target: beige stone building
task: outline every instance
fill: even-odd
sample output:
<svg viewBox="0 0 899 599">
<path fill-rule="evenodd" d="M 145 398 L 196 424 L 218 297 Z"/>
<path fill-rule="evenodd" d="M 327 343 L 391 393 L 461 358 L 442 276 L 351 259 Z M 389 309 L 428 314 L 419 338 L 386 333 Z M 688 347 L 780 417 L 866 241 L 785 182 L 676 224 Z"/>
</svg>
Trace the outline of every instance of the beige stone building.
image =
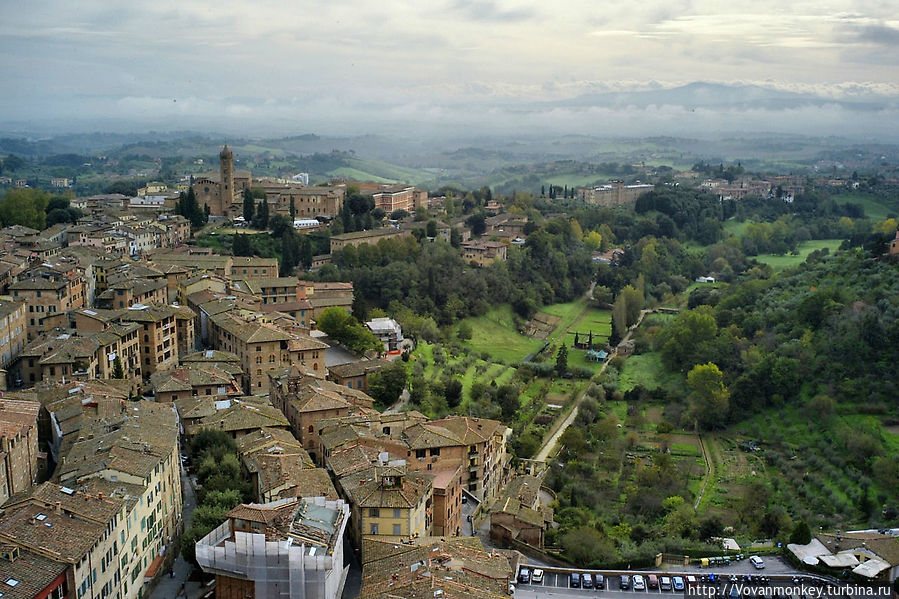
<svg viewBox="0 0 899 599">
<path fill-rule="evenodd" d="M 184 433 L 189 438 L 202 429 L 215 429 L 229 434 L 232 438 L 237 439 L 257 431 L 261 428 L 275 428 L 289 430 L 289 425 L 283 414 L 271 405 L 266 398 L 258 396 L 249 396 L 238 398 L 217 399 L 214 397 L 201 396 L 175 400 L 175 405 L 180 418 Z"/>
<path fill-rule="evenodd" d="M 41 403 L 25 400 L 0 399 L 0 447 L 3 457 L 0 467 L 0 506 L 12 495 L 26 491 L 34 484 L 38 475 L 38 415 Z"/>
<path fill-rule="evenodd" d="M 98 538 L 107 541 L 112 552 L 104 555 L 106 564 L 112 557 L 113 570 L 118 568 L 123 590 L 120 597 L 136 597 L 147 592 L 145 584 L 157 574 L 163 559 L 163 549 L 171 544 L 182 523 L 182 502 L 178 437 L 175 415 L 169 406 L 143 401 L 122 404 L 117 414 L 106 414 L 105 418 L 85 422 L 79 432 L 79 436 L 64 453 L 53 479 L 71 489 L 97 484 L 97 490 L 86 493 L 101 500 L 113 497 L 117 489 L 125 489 L 124 497 L 129 509 L 121 517 L 125 529 L 107 531 L 108 522 L 104 524 Z M 94 593 L 99 595 L 101 586 L 94 582 Z M 116 581 L 115 573 L 109 572 L 109 580 Z M 98 554 L 94 567 L 101 562 Z"/>
<path fill-rule="evenodd" d="M 181 308 L 163 305 L 140 305 L 124 311 L 120 319 L 124 322 L 134 322 L 140 324 L 139 339 L 141 355 L 141 366 L 142 376 L 147 379 L 158 370 L 177 367 L 179 359 L 179 347 L 178 320 L 186 318 L 186 314 Z M 187 338 L 193 339 L 192 318 L 187 318 L 191 324 L 183 324 L 184 329 L 191 329 L 182 333 Z"/>
<path fill-rule="evenodd" d="M 237 439 L 237 447 L 238 453 L 256 492 L 256 501 L 262 503 L 290 497 L 317 497 L 322 496 L 332 500 L 339 499 L 327 470 L 320 468 L 316 468 L 311 458 L 289 431 L 275 428 L 261 428 Z"/>
<path fill-rule="evenodd" d="M 351 533 L 357 545 L 361 545 L 362 535 L 385 535 L 395 537 L 416 537 L 429 536 L 432 523 L 433 493 L 432 478 L 423 474 L 410 471 L 402 464 L 389 465 L 385 464 L 372 467 L 345 477 L 338 481 L 339 490 L 348 500 L 351 506 Z"/>
<path fill-rule="evenodd" d="M 323 460 L 318 425 L 325 420 L 373 411 L 373 399 L 364 393 L 325 380 L 311 372 L 305 372 L 295 366 L 288 371 L 274 372 L 270 374 L 270 397 L 272 404 L 284 414 L 289 422 L 294 434 L 316 462 L 322 464 Z"/>
<path fill-rule="evenodd" d="M 233 375 L 213 364 L 190 364 L 168 370 L 159 370 L 150 376 L 150 383 L 155 395 L 155 400 L 160 403 L 171 403 L 177 400 L 192 397 L 212 397 L 218 399 L 226 399 L 244 395 L 240 385 Z"/>
<path fill-rule="evenodd" d="M 26 304 L 23 302 L 0 298 L 0 369 L 8 369 L 11 362 L 15 359 L 25 346 L 27 335 Z M 0 380 L 0 390 L 2 390 L 4 381 Z"/>
<path fill-rule="evenodd" d="M 591 187 L 583 187 L 577 189 L 578 198 L 586 203 L 609 207 L 632 204 L 636 202 L 637 198 L 645 193 L 652 191 L 654 185 L 644 184 L 627 185 L 620 181 L 615 181 L 609 184 Z"/>
<path fill-rule="evenodd" d="M 325 362 L 324 355 L 328 345 L 299 332 L 288 332 L 283 328 L 261 320 L 252 315 L 242 316 L 238 311 L 226 311 L 208 317 L 209 343 L 212 348 L 234 353 L 241 358 L 241 364 L 249 380 L 249 393 L 265 394 L 269 392 L 269 372 L 281 370 L 295 364 L 300 364 L 324 378 Z"/>
<path fill-rule="evenodd" d="M 266 178 L 255 180 L 249 171 L 234 171 L 234 158 L 232 150 L 226 145 L 219 154 L 220 164 L 219 173 L 209 173 L 195 177 L 192 186 L 200 206 L 209 205 L 211 215 L 234 218 L 242 214 L 243 198 L 243 191 L 252 188 L 261 188 L 266 194 L 266 201 L 269 205 L 271 214 L 278 213 L 286 216 L 292 213 L 297 217 L 313 218 L 319 216 L 332 218 L 338 215 L 343 205 L 346 189 L 344 185 L 310 187 L 292 181 L 278 180 Z"/>
<path fill-rule="evenodd" d="M 463 259 L 476 264 L 481 267 L 488 266 L 496 261 L 506 261 L 507 246 L 504 242 L 490 241 L 478 241 L 469 241 L 461 243 L 462 255 Z"/>
<path fill-rule="evenodd" d="M 37 277 L 18 281 L 10 285 L 9 289 L 15 300 L 24 302 L 27 306 L 27 335 L 29 340 L 33 339 L 38 335 L 47 331 L 49 327 L 44 324 L 44 317 L 83 307 L 85 299 L 82 276 L 78 274 L 71 277 L 65 276 L 53 279 L 49 278 Z"/>
<path fill-rule="evenodd" d="M 376 244 L 383 239 L 401 239 L 411 237 L 411 231 L 397 229 L 390 227 L 347 233 L 332 236 L 330 240 L 330 251 L 333 253 L 348 246 L 358 246 L 364 244 Z"/>
</svg>

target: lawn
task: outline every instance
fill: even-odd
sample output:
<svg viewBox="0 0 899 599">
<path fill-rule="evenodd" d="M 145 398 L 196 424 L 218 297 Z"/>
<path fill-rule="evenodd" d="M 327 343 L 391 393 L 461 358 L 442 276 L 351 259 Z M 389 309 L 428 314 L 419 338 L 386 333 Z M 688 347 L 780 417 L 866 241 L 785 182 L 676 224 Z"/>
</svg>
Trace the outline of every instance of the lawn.
<svg viewBox="0 0 899 599">
<path fill-rule="evenodd" d="M 794 255 L 790 254 L 781 255 L 769 254 L 760 254 L 754 257 L 757 261 L 770 265 L 777 272 L 785 270 L 796 266 L 804 262 L 808 255 L 812 252 L 819 249 L 828 248 L 832 252 L 839 248 L 843 240 L 837 239 L 827 239 L 825 240 L 814 240 L 800 243 L 798 247 L 798 254 Z"/>
<path fill-rule="evenodd" d="M 839 205 L 852 204 L 856 204 L 862 207 L 867 217 L 874 220 L 884 220 L 897 213 L 897 210 L 886 205 L 875 196 L 867 194 L 855 193 L 843 193 L 832 197 Z"/>
<path fill-rule="evenodd" d="M 483 316 L 467 318 L 466 322 L 472 326 L 472 337 L 467 343 L 469 348 L 478 353 L 487 353 L 496 360 L 511 364 L 521 361 L 527 356 L 539 350 L 543 345 L 542 341 L 518 334 L 510 305 L 503 305 L 493 309 Z"/>
<path fill-rule="evenodd" d="M 641 354 L 636 354 L 627 358 L 619 375 L 618 386 L 619 390 L 626 392 L 639 385 L 647 389 L 663 388 L 674 394 L 685 394 L 683 377 L 676 373 L 669 372 L 661 362 L 661 354 L 656 352 Z"/>
<path fill-rule="evenodd" d="M 556 329 L 551 337 L 556 336 L 561 331 L 567 331 L 574 322 L 586 308 L 584 302 L 579 300 L 571 302 L 541 307 L 541 311 L 561 319 Z"/>
</svg>

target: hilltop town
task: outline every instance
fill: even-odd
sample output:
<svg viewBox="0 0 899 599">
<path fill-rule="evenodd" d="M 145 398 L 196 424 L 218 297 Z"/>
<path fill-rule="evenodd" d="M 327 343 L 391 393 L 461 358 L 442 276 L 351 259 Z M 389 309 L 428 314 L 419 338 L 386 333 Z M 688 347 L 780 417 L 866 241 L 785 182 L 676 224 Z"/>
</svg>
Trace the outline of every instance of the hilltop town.
<svg viewBox="0 0 899 599">
<path fill-rule="evenodd" d="M 141 597 L 204 590 L 187 578 L 193 566 L 219 597 L 346 597 L 349 567 L 359 570 L 359 597 L 504 597 L 526 563 L 621 569 L 661 564 L 662 553 L 728 554 L 727 541 L 751 542 L 755 553 L 780 553 L 772 538 L 789 540 L 793 555 L 878 580 L 893 580 L 899 570 L 899 538 L 886 530 L 896 521 L 895 406 L 876 355 L 895 351 L 895 295 L 857 298 L 834 282 L 847 271 L 866 272 L 892 290 L 899 256 L 894 179 L 759 173 L 704 164 L 644 181 L 618 179 L 495 196 L 489 187 L 471 191 L 337 178 L 313 185 L 303 173 L 283 179 L 236 169 L 233 149 L 221 148 L 217 170 L 145 183 L 133 194 L 65 195 L 71 179 L 53 178 L 53 197 L 24 180 L 7 176 L 0 214 L 0 391 L 0 555 L 0 597 Z M 801 398 L 825 417 L 846 417 L 833 436 L 843 455 L 806 456 L 808 470 L 792 466 L 802 446 L 788 442 L 769 415 Z M 818 387 L 803 389 L 803 354 L 827 359 L 815 332 L 842 308 L 860 322 L 858 332 L 839 330 L 864 366 L 852 389 L 821 365 Z M 764 292 L 776 293 L 777 272 L 799 265 L 827 290 L 791 312 L 798 333 L 782 331 L 752 309 Z M 844 471 L 853 480 L 825 497 L 799 490 L 813 476 L 829 489 Z M 811 436 L 795 411 L 784 411 L 784 425 Z M 795 504 L 787 508 L 763 496 L 770 487 Z M 865 536 L 838 533 L 857 524 Z"/>
</svg>

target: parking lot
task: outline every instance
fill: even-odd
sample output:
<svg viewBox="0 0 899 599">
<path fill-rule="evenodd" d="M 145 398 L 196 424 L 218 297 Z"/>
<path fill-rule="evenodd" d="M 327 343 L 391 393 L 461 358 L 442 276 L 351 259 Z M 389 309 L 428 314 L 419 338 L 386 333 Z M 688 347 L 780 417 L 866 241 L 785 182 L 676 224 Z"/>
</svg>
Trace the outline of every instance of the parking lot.
<svg viewBox="0 0 899 599">
<path fill-rule="evenodd" d="M 633 575 L 637 574 L 642 575 L 645 582 L 650 572 L 628 572 L 631 579 L 631 587 L 625 590 L 620 587 L 620 572 L 604 574 L 604 589 L 571 587 L 571 571 L 555 570 L 544 570 L 543 582 L 515 583 L 515 596 L 519 598 L 530 599 L 548 595 L 584 599 L 584 594 L 607 594 L 613 596 L 628 594 L 636 598 L 643 596 L 673 595 L 684 596 L 684 591 L 658 588 L 638 591 L 633 590 Z M 776 589 L 786 589 L 803 584 L 815 585 L 815 580 L 808 578 L 797 577 L 787 574 L 776 574 L 767 577 L 767 586 Z M 734 583 L 747 586 L 759 584 L 759 571 L 747 579 L 746 575 L 728 573 L 714 576 L 718 581 L 718 587 L 722 589 Z M 672 577 L 681 573 L 654 572 L 660 578 L 664 576 Z"/>
</svg>

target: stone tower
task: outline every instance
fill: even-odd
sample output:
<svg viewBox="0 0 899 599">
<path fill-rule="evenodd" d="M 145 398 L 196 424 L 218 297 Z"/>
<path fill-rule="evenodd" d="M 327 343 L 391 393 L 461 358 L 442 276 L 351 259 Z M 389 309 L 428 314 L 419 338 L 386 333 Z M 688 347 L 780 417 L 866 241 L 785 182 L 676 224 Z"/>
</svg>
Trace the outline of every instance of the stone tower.
<svg viewBox="0 0 899 599">
<path fill-rule="evenodd" d="M 231 209 L 234 199 L 234 182 L 233 159 L 233 152 L 226 144 L 220 153 L 220 172 L 221 176 L 220 187 L 220 191 L 222 207 L 222 214 L 227 214 Z"/>
</svg>

